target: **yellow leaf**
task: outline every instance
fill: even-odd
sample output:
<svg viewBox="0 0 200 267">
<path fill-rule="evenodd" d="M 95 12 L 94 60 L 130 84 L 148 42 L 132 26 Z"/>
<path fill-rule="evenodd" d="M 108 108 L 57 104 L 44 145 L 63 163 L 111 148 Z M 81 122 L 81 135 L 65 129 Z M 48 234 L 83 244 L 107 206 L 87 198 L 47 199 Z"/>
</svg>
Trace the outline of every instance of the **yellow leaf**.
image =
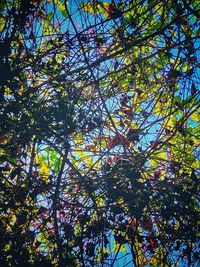
<svg viewBox="0 0 200 267">
<path fill-rule="evenodd" d="M 163 262 L 164 257 L 165 253 L 165 252 L 164 248 L 160 247 L 159 247 L 152 256 L 149 263 L 150 263 L 150 266 L 154 267 L 161 266 Z M 165 264 L 167 265 L 163 265 L 163 266 L 167 267 L 169 265 Z"/>
<path fill-rule="evenodd" d="M 156 153 L 154 157 L 159 160 L 167 160 L 167 157 L 166 152 L 158 152 L 160 153 Z"/>
<path fill-rule="evenodd" d="M 25 89 L 23 85 L 22 85 L 20 89 L 19 88 L 18 93 L 21 97 L 23 93 L 24 93 Z"/>
<path fill-rule="evenodd" d="M 85 11 L 90 13 L 91 14 L 97 14 L 101 13 L 100 9 L 99 8 L 100 5 L 97 3 L 93 2 L 89 2 L 86 4 L 81 4 L 81 8 Z"/>
<path fill-rule="evenodd" d="M 84 141 L 83 134 L 81 133 L 79 134 L 72 134 L 72 136 L 74 143 L 77 148 L 77 146 L 80 147 L 82 145 L 84 145 Z"/>
<path fill-rule="evenodd" d="M 11 95 L 12 92 L 10 88 L 6 87 L 5 87 L 4 91 L 4 95 L 7 96 Z"/>
<path fill-rule="evenodd" d="M 193 113 L 192 114 L 190 117 L 193 121 L 198 122 L 200 122 L 200 112 L 198 111 L 196 111 Z"/>
<path fill-rule="evenodd" d="M 197 159 L 195 159 L 191 165 L 191 167 L 195 169 L 199 169 L 200 165 L 200 161 Z"/>
<path fill-rule="evenodd" d="M 48 179 L 50 172 L 50 171 L 47 165 L 43 160 L 40 167 L 41 168 L 39 168 L 42 175 L 42 179 L 46 182 L 48 182 L 49 178 Z"/>
<path fill-rule="evenodd" d="M 6 244 L 4 248 L 5 251 L 9 251 L 11 247 L 11 244 Z"/>
<path fill-rule="evenodd" d="M 141 175 L 141 177 L 138 181 L 142 183 L 146 181 L 149 177 L 149 173 L 145 172 L 142 172 Z"/>
<path fill-rule="evenodd" d="M 4 153 L 5 155 L 5 149 L 0 149 L 0 155 L 1 157 Z"/>
<path fill-rule="evenodd" d="M 46 238 L 42 232 L 40 232 L 37 237 L 37 240 L 42 243 L 46 241 Z"/>
<path fill-rule="evenodd" d="M 154 167 L 159 165 L 158 161 L 152 159 L 150 160 L 149 161 L 152 167 L 153 166 Z"/>
<path fill-rule="evenodd" d="M 103 149 L 107 148 L 107 143 L 104 139 L 99 142 L 101 142 L 100 145 Z"/>
<path fill-rule="evenodd" d="M 74 149 L 73 154 L 79 156 L 79 158 L 85 157 L 84 156 L 85 154 L 83 150 L 75 150 Z"/>
<path fill-rule="evenodd" d="M 117 199 L 117 204 L 119 205 L 123 205 L 124 203 L 124 201 L 123 197 L 121 197 Z"/>
<path fill-rule="evenodd" d="M 163 105 L 159 102 L 158 101 L 155 105 L 155 107 L 153 111 L 155 115 L 160 115 L 158 116 L 162 115 L 166 115 L 167 113 L 167 111 L 164 105 Z"/>
<path fill-rule="evenodd" d="M 42 23 L 43 33 L 44 36 L 48 35 L 52 35 L 54 31 L 53 27 L 52 27 L 48 21 L 44 21 L 43 19 Z"/>
<path fill-rule="evenodd" d="M 0 19 L 0 31 L 1 33 L 4 29 L 6 22 L 6 17 L 4 15 L 0 15 L 1 16 Z"/>
<path fill-rule="evenodd" d="M 148 262 L 148 261 L 143 252 L 141 251 L 143 250 L 138 250 L 138 265 L 142 267 L 143 266 L 145 266 Z"/>
<path fill-rule="evenodd" d="M 40 168 L 41 173 L 46 174 L 44 175 L 48 175 L 50 172 L 46 163 L 43 161 Z"/>
<path fill-rule="evenodd" d="M 39 164 L 39 170 L 41 174 L 42 178 L 45 182 L 48 182 L 48 178 L 50 173 L 50 170 L 47 164 L 44 160 L 42 156 L 40 155 L 36 155 L 35 160 L 35 164 Z"/>
<path fill-rule="evenodd" d="M 16 217 L 13 211 L 9 209 L 8 211 L 10 212 L 3 217 L 6 218 L 9 222 L 8 228 L 9 226 L 10 225 L 14 226 L 12 225 L 14 225 L 16 221 Z"/>
<path fill-rule="evenodd" d="M 102 207 L 105 201 L 105 197 L 99 197 L 96 199 L 96 203 L 97 207 Z"/>
<path fill-rule="evenodd" d="M 86 162 L 87 167 L 91 167 L 93 164 L 93 162 L 91 158 L 90 157 L 86 157 L 88 158 L 84 159 L 85 164 Z"/>
<path fill-rule="evenodd" d="M 86 4 L 81 4 L 81 8 L 85 11 L 91 14 L 101 14 L 101 13 L 106 17 L 110 16 L 109 15 L 107 11 L 108 8 L 110 4 L 106 2 L 101 3 L 95 2 L 89 2 Z"/>
<path fill-rule="evenodd" d="M 165 128 L 171 130 L 175 127 L 177 120 L 178 119 L 174 116 L 171 116 L 165 120 L 164 125 Z"/>
<path fill-rule="evenodd" d="M 121 244 L 118 244 L 114 239 L 114 245 L 113 243 L 114 247 L 112 250 L 112 252 L 118 251 L 118 248 L 119 250 L 119 252 L 125 252 L 126 250 L 126 249 L 125 245 Z M 120 247 L 120 250 L 119 248 Z"/>
</svg>

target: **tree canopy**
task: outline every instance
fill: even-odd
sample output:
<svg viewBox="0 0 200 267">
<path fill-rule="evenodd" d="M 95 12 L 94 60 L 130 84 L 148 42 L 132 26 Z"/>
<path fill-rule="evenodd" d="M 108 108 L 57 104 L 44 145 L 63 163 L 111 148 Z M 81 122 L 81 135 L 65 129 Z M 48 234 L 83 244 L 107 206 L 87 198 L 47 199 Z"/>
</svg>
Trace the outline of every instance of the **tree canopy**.
<svg viewBox="0 0 200 267">
<path fill-rule="evenodd" d="M 2 0 L 0 4 L 0 195 L 0 267 L 27 267 L 148 266 L 199 266 L 199 234 L 199 201 L 198 197 L 199 183 L 200 92 L 199 87 L 198 51 L 199 47 L 198 0 L 158 0 L 70 1 L 62 0 Z"/>
</svg>

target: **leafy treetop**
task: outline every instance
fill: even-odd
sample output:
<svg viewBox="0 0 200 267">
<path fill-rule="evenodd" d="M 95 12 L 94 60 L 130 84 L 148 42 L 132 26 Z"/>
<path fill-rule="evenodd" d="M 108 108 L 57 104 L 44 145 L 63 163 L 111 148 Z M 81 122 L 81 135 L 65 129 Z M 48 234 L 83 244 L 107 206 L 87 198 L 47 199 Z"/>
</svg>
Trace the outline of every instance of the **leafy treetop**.
<svg viewBox="0 0 200 267">
<path fill-rule="evenodd" d="M 176 266 L 180 264 L 187 266 L 198 266 L 198 230 L 199 128 L 200 115 L 199 102 L 199 76 L 197 52 L 198 48 L 198 1 L 137 1 L 76 1 L 56 0 L 3 0 L 0 6 L 0 88 L 0 190 L 1 194 L 0 203 L 0 267 L 44 266 L 115 266 L 116 262 L 122 266 Z"/>
</svg>

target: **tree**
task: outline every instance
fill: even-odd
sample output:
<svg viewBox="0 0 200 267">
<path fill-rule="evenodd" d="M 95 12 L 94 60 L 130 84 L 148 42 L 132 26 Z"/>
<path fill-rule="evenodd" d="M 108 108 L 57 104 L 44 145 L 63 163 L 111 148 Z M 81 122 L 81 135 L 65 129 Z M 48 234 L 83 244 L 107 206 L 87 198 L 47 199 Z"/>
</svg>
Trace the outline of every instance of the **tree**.
<svg viewBox="0 0 200 267">
<path fill-rule="evenodd" d="M 4 0 L 0 5 L 1 14 L 0 19 L 1 40 L 0 45 L 0 103 L 1 107 L 0 116 L 0 192 L 0 232 L 1 236 L 0 253 L 0 266 L 36 266 L 116 266 L 117 262 L 121 266 L 197 266 L 199 261 L 198 256 L 198 234 L 199 120 L 199 76 L 197 56 L 198 40 L 197 1 L 107 1 L 17 0 Z"/>
</svg>

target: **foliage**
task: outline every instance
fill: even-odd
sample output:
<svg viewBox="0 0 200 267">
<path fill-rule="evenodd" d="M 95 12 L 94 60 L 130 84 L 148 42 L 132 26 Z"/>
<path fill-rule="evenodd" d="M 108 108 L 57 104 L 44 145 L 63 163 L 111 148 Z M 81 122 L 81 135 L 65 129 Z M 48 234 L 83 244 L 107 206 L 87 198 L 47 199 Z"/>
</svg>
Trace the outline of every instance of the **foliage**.
<svg viewBox="0 0 200 267">
<path fill-rule="evenodd" d="M 53 0 L 2 0 L 0 4 L 1 13 L 0 18 L 0 152 L 0 234 L 1 238 L 0 251 L 0 267 L 95 266 L 160 266 L 197 266 L 199 262 L 198 254 L 199 202 L 198 198 L 199 160 L 199 126 L 200 116 L 199 93 L 199 76 L 197 52 L 198 48 L 198 1 L 158 1 L 126 1 L 75 1 Z"/>
</svg>

